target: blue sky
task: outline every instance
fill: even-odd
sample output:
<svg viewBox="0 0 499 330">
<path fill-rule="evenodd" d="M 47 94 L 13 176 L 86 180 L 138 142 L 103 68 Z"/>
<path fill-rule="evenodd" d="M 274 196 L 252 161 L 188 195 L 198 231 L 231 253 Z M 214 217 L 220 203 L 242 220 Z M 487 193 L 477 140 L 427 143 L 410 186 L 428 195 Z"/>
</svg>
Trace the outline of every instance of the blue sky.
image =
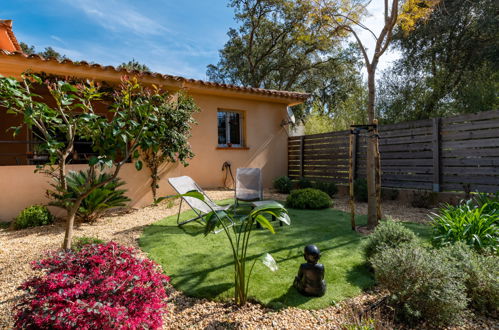
<svg viewBox="0 0 499 330">
<path fill-rule="evenodd" d="M 116 65 L 134 59 L 149 66 L 153 71 L 199 79 L 206 79 L 206 65 L 218 63 L 218 51 L 226 43 L 228 27 L 235 27 L 232 8 L 227 7 L 228 0 L 46 0 L 3 0 L 0 9 L 0 19 L 14 19 L 14 31 L 19 41 L 35 46 L 38 51 L 50 46 L 74 60 L 82 60 L 107 65 Z M 368 25 L 380 30 L 382 23 L 381 1 L 377 0 L 369 8 L 373 15 L 367 19 Z M 394 58 L 394 54 L 387 54 L 380 66 L 382 70 Z M 362 37 L 370 45 L 369 35 L 363 33 Z"/>
<path fill-rule="evenodd" d="M 183 1 L 161 0 L 132 1 L 126 0 L 3 0 L 0 9 L 0 19 L 14 19 L 13 29 L 18 40 L 34 46 L 40 51 L 49 46 L 75 60 L 85 60 L 107 65 L 117 65 L 133 58 L 149 66 L 153 71 L 201 79 L 205 79 L 206 65 L 218 62 L 218 51 L 226 43 L 228 27 L 235 26 L 232 8 L 228 8 L 226 0 L 193 0 Z"/>
</svg>

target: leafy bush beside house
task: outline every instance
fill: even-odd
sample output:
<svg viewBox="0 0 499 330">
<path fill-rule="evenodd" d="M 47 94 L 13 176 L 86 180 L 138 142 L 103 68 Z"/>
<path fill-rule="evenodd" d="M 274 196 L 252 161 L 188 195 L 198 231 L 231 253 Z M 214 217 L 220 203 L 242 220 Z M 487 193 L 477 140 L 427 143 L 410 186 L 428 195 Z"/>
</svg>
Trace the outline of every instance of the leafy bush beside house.
<svg viewBox="0 0 499 330">
<path fill-rule="evenodd" d="M 286 176 L 282 176 L 277 178 L 276 178 L 273 183 L 273 187 L 280 193 L 285 194 L 289 194 L 293 187 L 293 184 L 290 178 Z"/>
<path fill-rule="evenodd" d="M 21 287 L 26 293 L 19 304 L 15 307 L 15 328 L 106 329 L 119 327 L 156 329 L 162 326 L 162 315 L 165 311 L 167 295 L 164 288 L 170 279 L 157 270 L 157 265 L 151 261 L 137 256 L 135 250 L 111 242 L 104 245 L 86 245 L 79 252 L 67 251 L 54 251 L 45 259 L 33 262 L 32 266 L 34 270 L 45 271 L 44 275 L 35 277 L 24 283 Z"/>
<path fill-rule="evenodd" d="M 54 217 L 47 208 L 46 206 L 38 205 L 33 205 L 22 210 L 18 216 L 14 220 L 12 224 L 14 229 L 22 229 L 26 228 L 51 224 L 54 222 Z"/>
</svg>

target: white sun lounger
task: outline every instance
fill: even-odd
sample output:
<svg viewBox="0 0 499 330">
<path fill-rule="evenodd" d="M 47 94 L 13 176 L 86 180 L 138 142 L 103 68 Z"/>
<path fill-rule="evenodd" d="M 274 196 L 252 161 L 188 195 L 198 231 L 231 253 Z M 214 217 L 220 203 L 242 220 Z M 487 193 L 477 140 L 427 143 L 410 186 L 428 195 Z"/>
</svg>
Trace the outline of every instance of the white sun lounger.
<svg viewBox="0 0 499 330">
<path fill-rule="evenodd" d="M 220 206 L 214 203 L 206 194 L 195 182 L 193 179 L 187 176 L 181 176 L 179 177 L 169 178 L 168 180 L 170 184 L 177 193 L 181 195 L 191 191 L 196 191 L 200 193 L 204 196 L 204 201 L 198 199 L 193 197 L 185 196 L 181 196 L 181 200 L 177 220 L 178 227 L 190 222 L 199 220 L 204 221 L 204 216 L 212 211 L 224 211 L 229 209 L 232 205 Z M 179 222 L 181 209 L 183 200 L 193 209 L 197 216 L 191 219 Z M 229 218 L 230 222 L 229 227 L 234 225 L 234 222 Z M 222 228 L 214 233 L 222 232 Z"/>
</svg>

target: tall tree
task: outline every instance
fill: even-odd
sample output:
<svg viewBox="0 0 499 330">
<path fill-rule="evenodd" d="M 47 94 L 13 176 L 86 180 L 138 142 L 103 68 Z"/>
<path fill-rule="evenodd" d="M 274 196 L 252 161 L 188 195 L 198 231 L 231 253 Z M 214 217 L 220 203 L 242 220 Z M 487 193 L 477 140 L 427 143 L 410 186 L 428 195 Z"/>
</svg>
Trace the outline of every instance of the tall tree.
<svg viewBox="0 0 499 330">
<path fill-rule="evenodd" d="M 499 104 L 497 96 L 499 60 L 499 40 L 497 32 L 499 3 L 493 0 L 442 0 L 424 23 L 416 24 L 413 31 L 408 34 L 398 28 L 394 38 L 394 44 L 401 52 L 402 58 L 396 62 L 394 69 L 384 73 L 381 84 L 378 108 L 381 115 L 387 121 L 422 119 L 465 112 L 474 112 L 495 109 Z"/>
<path fill-rule="evenodd" d="M 340 30 L 334 35 L 322 23 L 320 19 L 309 20 L 313 8 L 308 0 L 234 0 L 229 4 L 235 9 L 235 19 L 240 25 L 238 29 L 231 28 L 228 33 L 229 40 L 220 52 L 220 59 L 217 65 L 208 65 L 207 75 L 211 81 L 261 88 L 312 92 L 315 97 L 324 96 L 328 89 L 332 91 L 330 83 L 347 69 L 352 60 L 351 52 L 344 52 L 340 43 L 346 32 Z M 328 104 L 339 94 L 339 90 L 332 94 L 328 94 Z M 303 117 L 304 107 L 297 109 L 297 117 Z M 350 13 L 357 18 L 360 13 Z"/>
<path fill-rule="evenodd" d="M 330 33 L 334 36 L 339 30 L 351 32 L 361 49 L 367 72 L 368 95 L 367 104 L 367 113 L 369 124 L 375 124 L 376 72 L 380 58 L 385 53 L 393 39 L 394 28 L 398 25 L 402 31 L 408 32 L 413 30 L 417 22 L 428 17 L 439 0 L 384 0 L 384 26 L 378 34 L 374 33 L 371 29 L 362 23 L 353 13 L 362 12 L 371 1 L 365 1 L 311 0 L 314 10 L 311 20 L 320 20 L 323 25 L 329 27 Z M 377 156 L 374 130 L 370 130 L 370 136 L 368 140 L 367 159 L 368 205 L 368 228 L 374 228 L 377 224 L 381 215 L 379 211 L 380 193 L 376 188 L 380 175 L 379 162 L 376 158 Z M 358 33 L 359 28 L 369 32 L 375 40 L 375 46 L 371 55 Z"/>
</svg>

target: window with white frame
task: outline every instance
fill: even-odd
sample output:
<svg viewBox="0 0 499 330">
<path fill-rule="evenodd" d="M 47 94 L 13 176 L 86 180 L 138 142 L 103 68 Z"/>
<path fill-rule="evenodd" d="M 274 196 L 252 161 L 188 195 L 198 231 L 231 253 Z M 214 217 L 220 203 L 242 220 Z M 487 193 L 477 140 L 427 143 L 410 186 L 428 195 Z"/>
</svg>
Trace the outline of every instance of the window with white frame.
<svg viewBox="0 0 499 330">
<path fill-rule="evenodd" d="M 243 112 L 219 110 L 217 114 L 218 122 L 218 145 L 222 147 L 244 147 L 243 134 Z"/>
</svg>

